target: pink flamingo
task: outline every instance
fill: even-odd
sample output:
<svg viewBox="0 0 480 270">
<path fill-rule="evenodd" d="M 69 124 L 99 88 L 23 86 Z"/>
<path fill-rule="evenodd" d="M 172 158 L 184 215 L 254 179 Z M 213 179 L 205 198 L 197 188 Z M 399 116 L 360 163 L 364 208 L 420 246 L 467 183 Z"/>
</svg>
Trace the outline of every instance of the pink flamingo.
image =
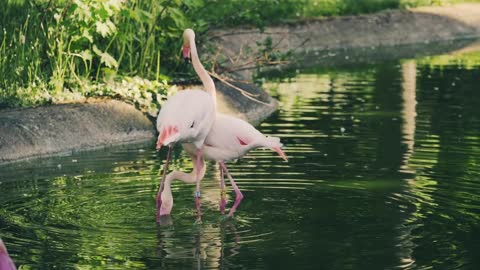
<svg viewBox="0 0 480 270">
<path fill-rule="evenodd" d="M 189 153 L 193 160 L 203 160 L 203 158 L 218 162 L 221 176 L 220 182 L 221 192 L 220 210 L 223 215 L 226 202 L 225 194 L 224 173 L 227 175 L 236 194 L 236 199 L 228 215 L 232 217 L 242 199 L 243 195 L 230 174 L 225 164 L 225 161 L 241 158 L 253 149 L 262 147 L 269 148 L 276 152 L 283 158 L 287 160 L 285 153 L 281 149 L 282 145 L 279 138 L 275 137 L 267 137 L 248 123 L 238 118 L 217 113 L 215 121 L 210 131 L 205 140 L 201 150 L 203 157 L 199 157 L 196 151 L 196 146 L 191 144 L 182 144 L 183 148 Z M 173 198 L 171 193 L 170 184 L 175 178 L 191 184 L 193 175 L 205 174 L 205 170 L 201 162 L 197 162 L 190 174 L 174 171 L 167 176 L 168 181 L 165 181 L 168 186 L 160 196 L 165 203 L 160 209 L 160 216 L 170 214 L 173 204 Z M 189 42 L 190 46 L 189 48 L 184 46 L 184 58 L 189 56 L 188 49 L 192 48 L 192 63 L 203 83 L 205 88 L 212 92 L 216 91 L 212 80 L 208 73 L 198 73 L 195 63 L 200 63 L 194 42 Z M 184 32 L 184 37 L 190 40 L 194 40 L 194 34 L 192 30 L 188 29 Z"/>
<path fill-rule="evenodd" d="M 0 238 L 0 270 L 16 270 L 16 268 L 11 258 L 10 258 L 6 248 L 2 240 Z"/>
<path fill-rule="evenodd" d="M 228 214 L 229 217 L 233 216 L 240 203 L 243 198 L 243 195 L 229 172 L 225 162 L 241 158 L 253 149 L 260 148 L 269 148 L 279 154 L 284 160 L 288 160 L 285 154 L 281 149 L 282 145 L 279 138 L 275 137 L 267 137 L 248 123 L 240 119 L 234 117 L 221 114 L 217 114 L 216 120 L 202 147 L 202 155 L 201 162 L 203 159 L 215 161 L 219 164 L 220 174 L 220 186 L 221 190 L 220 211 L 224 214 L 226 202 L 226 198 L 224 178 L 224 174 L 226 174 L 236 194 L 235 201 Z M 190 183 L 194 182 L 193 176 L 198 173 L 203 177 L 205 173 L 205 166 L 200 166 L 194 164 L 194 168 L 190 174 L 178 171 L 171 172 L 166 178 L 164 191 L 161 195 L 164 202 L 160 210 L 160 216 L 169 215 L 173 206 L 173 198 L 170 187 L 171 183 L 174 179 L 178 179 L 186 183 Z M 197 157 L 195 153 L 195 146 L 192 144 L 182 144 L 183 148 L 188 152 L 194 161 Z"/>
<path fill-rule="evenodd" d="M 213 124 L 215 119 L 216 109 L 216 94 L 213 81 L 201 64 L 198 57 L 192 59 L 194 68 L 205 86 L 207 92 L 200 90 L 189 90 L 181 91 L 168 99 L 163 105 L 159 113 L 157 120 L 157 128 L 159 135 L 156 147 L 159 151 L 162 145 L 169 146 L 166 159 L 163 173 L 157 197 L 157 222 L 159 222 L 159 216 L 158 214 L 162 204 L 161 193 L 164 188 L 164 183 L 173 145 L 178 142 L 183 143 L 193 143 L 196 153 L 196 165 L 199 169 L 202 165 L 201 156 L 202 156 L 201 149 L 205 139 Z M 187 29 L 183 33 L 184 43 L 184 56 L 189 54 L 191 49 L 192 55 L 197 55 L 193 30 Z M 201 222 L 200 201 L 200 175 L 197 173 L 195 178 L 197 183 L 194 197 L 197 209 L 197 220 Z"/>
</svg>

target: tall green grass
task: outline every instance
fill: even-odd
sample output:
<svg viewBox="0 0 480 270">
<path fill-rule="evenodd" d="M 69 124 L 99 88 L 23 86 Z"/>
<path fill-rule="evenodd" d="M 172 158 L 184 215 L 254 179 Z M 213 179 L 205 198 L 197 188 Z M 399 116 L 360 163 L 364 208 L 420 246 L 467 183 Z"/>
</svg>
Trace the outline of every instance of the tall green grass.
<svg viewBox="0 0 480 270">
<path fill-rule="evenodd" d="M 55 101 L 55 97 L 71 93 L 80 93 L 85 96 L 98 94 L 95 85 L 111 80 L 137 76 L 158 81 L 164 80 L 167 69 L 173 67 L 178 61 L 178 51 L 181 45 L 181 33 L 186 26 L 192 26 L 179 8 L 189 7 L 179 1 L 133 0 L 129 1 L 115 0 L 39 0 L 33 1 L 9 0 L 0 4 L 0 13 L 3 29 L 0 39 L 0 101 L 12 105 L 31 105 Z M 167 64 L 164 69 L 160 64 Z"/>
</svg>

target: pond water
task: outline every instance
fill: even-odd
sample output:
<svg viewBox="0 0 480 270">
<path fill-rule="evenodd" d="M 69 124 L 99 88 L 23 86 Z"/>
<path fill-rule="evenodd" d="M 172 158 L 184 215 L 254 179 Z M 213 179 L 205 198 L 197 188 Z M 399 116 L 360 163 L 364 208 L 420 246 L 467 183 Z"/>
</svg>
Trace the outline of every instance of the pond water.
<svg viewBox="0 0 480 270">
<path fill-rule="evenodd" d="M 6 243 L 14 260 L 25 269 L 263 269 L 384 269 L 403 268 L 480 269 L 480 128 L 480 52 L 466 51 L 453 54 L 338 67 L 315 67 L 283 73 L 289 79 L 267 78 L 264 85 L 280 101 L 281 109 L 258 127 L 265 133 L 281 137 L 289 157 L 288 164 L 267 150 L 254 151 L 244 159 L 230 165 L 230 169 L 245 197 L 234 219 L 223 220 L 218 210 L 219 192 L 218 186 L 219 170 L 211 163 L 203 182 L 203 225 L 195 225 L 194 186 L 178 182 L 173 185 L 175 204 L 171 218 L 162 220 L 162 225 L 155 224 L 155 198 L 164 153 L 155 153 L 154 141 L 8 165 L 0 167 L 0 236 Z M 192 165 L 179 148 L 175 150 L 172 168 L 190 171 Z M 228 192 L 230 208 L 235 194 Z"/>
</svg>

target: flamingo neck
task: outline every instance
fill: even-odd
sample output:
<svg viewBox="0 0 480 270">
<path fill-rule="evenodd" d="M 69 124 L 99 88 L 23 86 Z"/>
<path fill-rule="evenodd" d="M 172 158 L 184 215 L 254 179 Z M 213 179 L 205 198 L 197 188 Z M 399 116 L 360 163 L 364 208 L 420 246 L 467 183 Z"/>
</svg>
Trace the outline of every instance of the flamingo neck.
<svg viewBox="0 0 480 270">
<path fill-rule="evenodd" d="M 253 149 L 264 147 L 267 147 L 264 145 L 259 141 L 255 141 L 245 145 L 244 145 L 241 147 L 239 152 L 240 152 L 242 156 L 246 154 L 248 152 Z"/>
<path fill-rule="evenodd" d="M 216 90 L 215 85 L 212 79 L 206 70 L 201 63 L 198 54 L 196 46 L 195 41 L 192 37 L 189 41 L 190 43 L 190 50 L 192 61 L 193 66 L 198 76 L 199 76 L 206 91 L 211 94 L 214 102 L 216 108 Z"/>
<path fill-rule="evenodd" d="M 195 177 L 198 169 L 195 164 L 191 173 L 187 173 L 180 171 L 173 171 L 167 175 L 164 182 L 164 186 L 163 191 L 161 195 L 162 201 L 162 205 L 160 211 L 160 216 L 166 215 L 170 214 L 173 207 L 173 197 L 171 189 L 171 183 L 176 179 L 180 180 L 186 183 L 195 183 L 196 181 Z M 199 174 L 201 180 L 204 176 L 206 171 L 206 167 L 203 158 L 201 160 Z M 192 156 L 192 160 L 195 160 L 195 156 Z"/>
<path fill-rule="evenodd" d="M 242 146 L 240 149 L 241 154 L 244 155 L 248 152 L 254 149 L 261 148 L 271 148 L 273 147 L 266 137 L 261 137 L 254 139 L 254 140 L 247 144 Z"/>
</svg>

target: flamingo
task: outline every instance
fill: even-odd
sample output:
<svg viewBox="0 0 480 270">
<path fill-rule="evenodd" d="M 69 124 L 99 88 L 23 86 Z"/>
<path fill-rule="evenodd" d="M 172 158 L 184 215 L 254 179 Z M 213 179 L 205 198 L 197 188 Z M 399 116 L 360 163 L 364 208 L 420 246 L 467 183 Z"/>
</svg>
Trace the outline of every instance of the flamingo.
<svg viewBox="0 0 480 270">
<path fill-rule="evenodd" d="M 228 213 L 228 217 L 232 217 L 243 198 L 243 196 L 235 181 L 229 172 L 225 162 L 241 158 L 246 155 L 249 151 L 259 148 L 269 148 L 278 153 L 285 161 L 289 161 L 281 148 L 283 146 L 278 137 L 267 137 L 247 122 L 238 118 L 218 113 L 215 122 L 202 147 L 202 163 L 204 159 L 217 162 L 219 166 L 220 174 L 221 199 L 219 205 L 221 213 L 224 214 L 226 202 L 226 196 L 224 179 L 224 175 L 226 174 L 234 190 L 236 195 L 234 204 Z M 166 177 L 165 188 L 161 196 L 164 203 L 160 210 L 160 216 L 169 215 L 173 207 L 173 198 L 170 186 L 173 180 L 177 179 L 186 183 L 190 183 L 194 182 L 193 176 L 198 173 L 203 177 L 205 173 L 205 166 L 198 167 L 196 164 L 190 174 L 178 171 L 173 171 Z M 181 144 L 194 161 L 197 158 L 194 144 Z"/>
<path fill-rule="evenodd" d="M 156 126 L 159 134 L 156 146 L 157 150 L 160 150 L 162 146 L 168 146 L 168 150 L 163 173 L 157 197 L 157 222 L 159 222 L 159 210 L 162 204 L 161 194 L 164 187 L 164 181 L 171 156 L 171 151 L 175 143 L 184 143 L 188 142 L 193 144 L 195 148 L 196 160 L 196 165 L 199 169 L 202 165 L 201 158 L 201 148 L 208 133 L 214 123 L 216 111 L 216 95 L 213 81 L 198 59 L 193 31 L 190 29 L 186 29 L 183 34 L 184 42 L 184 56 L 191 54 L 197 56 L 192 58 L 192 63 L 195 70 L 200 77 L 204 85 L 206 91 L 198 90 L 189 90 L 181 91 L 168 99 L 163 105 L 159 113 Z M 197 184 L 194 196 L 197 209 L 197 220 L 201 222 L 200 199 L 200 176 L 197 172 L 195 179 Z"/>
<path fill-rule="evenodd" d="M 2 240 L 0 238 L 0 270 L 16 270 L 16 268 L 11 258 L 10 258 L 6 248 Z"/>
<path fill-rule="evenodd" d="M 229 172 L 225 162 L 231 160 L 240 158 L 247 154 L 250 150 L 263 147 L 271 149 L 279 154 L 283 159 L 288 160 L 285 154 L 281 149 L 282 145 L 279 138 L 275 137 L 267 137 L 247 122 L 235 117 L 217 113 L 215 121 L 207 136 L 201 149 L 202 157 L 198 157 L 198 147 L 189 143 L 182 143 L 183 148 L 189 153 L 193 160 L 199 160 L 203 161 L 203 158 L 217 162 L 220 170 L 220 185 L 221 191 L 220 212 L 224 214 L 226 199 L 224 177 L 225 172 L 236 194 L 235 202 L 229 212 L 228 216 L 232 217 L 243 197 L 243 195 Z M 174 179 L 178 179 L 187 183 L 191 183 L 193 175 L 204 175 L 205 171 L 202 166 L 201 162 L 197 162 L 190 174 L 177 171 L 171 172 L 167 177 L 168 181 L 165 181 L 168 186 L 164 193 L 160 194 L 161 200 L 166 202 L 160 209 L 159 216 L 169 215 L 173 206 L 173 198 L 171 193 L 170 184 Z M 207 73 L 198 73 L 195 63 L 200 63 L 198 56 L 196 52 L 195 43 L 190 41 L 195 38 L 193 31 L 186 29 L 184 37 L 190 40 L 189 47 L 183 49 L 185 59 L 189 56 L 188 49 L 192 48 L 191 58 L 195 69 L 205 87 L 210 92 L 216 92 L 215 87 L 211 78 Z"/>
</svg>

